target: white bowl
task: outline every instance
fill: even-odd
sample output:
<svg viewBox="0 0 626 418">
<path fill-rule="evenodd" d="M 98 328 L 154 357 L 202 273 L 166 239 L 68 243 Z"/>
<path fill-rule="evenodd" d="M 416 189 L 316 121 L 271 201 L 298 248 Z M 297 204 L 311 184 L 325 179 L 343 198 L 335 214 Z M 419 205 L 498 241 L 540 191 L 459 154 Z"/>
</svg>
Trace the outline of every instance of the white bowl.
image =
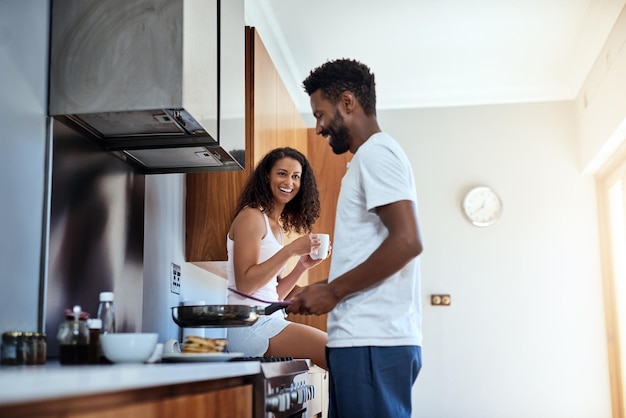
<svg viewBox="0 0 626 418">
<path fill-rule="evenodd" d="M 156 347 L 158 337 L 158 333 L 113 333 L 111 334 L 103 334 L 100 338 L 103 354 L 111 361 L 115 363 L 144 363 L 150 358 Z"/>
</svg>

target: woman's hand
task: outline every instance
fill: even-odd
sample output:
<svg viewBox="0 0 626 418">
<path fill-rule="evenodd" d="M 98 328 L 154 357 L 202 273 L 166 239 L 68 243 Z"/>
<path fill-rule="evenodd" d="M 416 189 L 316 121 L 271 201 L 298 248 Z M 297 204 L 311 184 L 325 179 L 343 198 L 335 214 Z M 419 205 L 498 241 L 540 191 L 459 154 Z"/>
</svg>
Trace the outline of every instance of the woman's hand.
<svg viewBox="0 0 626 418">
<path fill-rule="evenodd" d="M 293 255 L 302 256 L 308 257 L 312 251 L 318 248 L 321 244 L 319 239 L 316 234 L 308 234 L 298 238 L 289 244 L 288 245 L 292 251 Z"/>
<path fill-rule="evenodd" d="M 319 264 L 324 260 L 322 259 L 313 259 L 308 255 L 304 255 L 302 256 L 301 256 L 298 262 L 298 263 L 302 265 L 303 268 L 308 269 L 314 267 Z"/>
<path fill-rule="evenodd" d="M 313 259 L 309 255 L 319 248 L 322 243 L 316 234 L 308 234 L 295 240 L 289 245 L 293 245 L 297 252 L 296 254 L 301 256 L 298 262 L 304 269 L 309 269 L 319 264 L 331 254 L 332 246 L 329 245 L 327 257 L 323 259 Z"/>
<path fill-rule="evenodd" d="M 320 246 L 320 241 L 316 234 L 309 234 L 298 238 L 285 246 L 281 251 L 285 251 L 292 256 L 300 256 L 293 270 L 278 282 L 277 290 L 280 297 L 284 297 L 292 291 L 293 287 L 301 275 L 307 270 L 321 263 L 323 259 L 316 260 L 310 257 L 311 253 Z"/>
</svg>

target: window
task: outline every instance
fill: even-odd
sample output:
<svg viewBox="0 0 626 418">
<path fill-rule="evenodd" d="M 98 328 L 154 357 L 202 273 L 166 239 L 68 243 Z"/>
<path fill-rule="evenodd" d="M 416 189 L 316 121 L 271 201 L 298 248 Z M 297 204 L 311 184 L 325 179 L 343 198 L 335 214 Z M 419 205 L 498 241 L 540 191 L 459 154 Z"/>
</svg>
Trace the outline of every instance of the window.
<svg viewBox="0 0 626 418">
<path fill-rule="evenodd" d="M 626 144 L 596 176 L 599 210 L 599 217 L 605 302 L 612 400 L 613 417 L 624 417 L 626 412 L 624 403 L 626 398 L 626 352 Z"/>
</svg>

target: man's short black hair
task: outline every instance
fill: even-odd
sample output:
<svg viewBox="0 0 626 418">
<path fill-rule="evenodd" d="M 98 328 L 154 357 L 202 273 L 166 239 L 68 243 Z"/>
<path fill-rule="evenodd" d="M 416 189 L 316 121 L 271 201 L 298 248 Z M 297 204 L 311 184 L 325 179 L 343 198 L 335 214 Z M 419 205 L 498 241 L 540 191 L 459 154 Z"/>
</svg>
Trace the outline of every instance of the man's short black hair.
<svg viewBox="0 0 626 418">
<path fill-rule="evenodd" d="M 376 105 L 375 78 L 369 67 L 358 61 L 351 59 L 337 59 L 325 63 L 311 71 L 309 75 L 303 82 L 304 89 L 310 95 L 320 89 L 323 98 L 327 99 L 336 104 L 339 100 L 343 92 L 348 91 L 352 92 L 362 107 L 366 115 L 376 115 Z"/>
</svg>

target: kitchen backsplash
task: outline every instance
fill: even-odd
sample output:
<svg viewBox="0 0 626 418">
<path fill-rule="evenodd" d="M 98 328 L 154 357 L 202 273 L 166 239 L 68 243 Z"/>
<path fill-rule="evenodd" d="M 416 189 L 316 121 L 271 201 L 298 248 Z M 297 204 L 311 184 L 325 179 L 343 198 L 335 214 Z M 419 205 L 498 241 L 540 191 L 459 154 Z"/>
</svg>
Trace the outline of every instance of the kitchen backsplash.
<svg viewBox="0 0 626 418">
<path fill-rule="evenodd" d="M 53 156 L 48 277 L 45 301 L 45 318 L 49 358 L 58 356 L 56 333 L 65 309 L 77 304 L 95 318 L 100 291 L 114 291 L 118 331 L 142 331 L 144 206 L 145 175 L 134 173 L 132 168 L 110 153 L 102 152 L 94 142 L 59 121 L 55 121 L 53 127 Z"/>
</svg>

